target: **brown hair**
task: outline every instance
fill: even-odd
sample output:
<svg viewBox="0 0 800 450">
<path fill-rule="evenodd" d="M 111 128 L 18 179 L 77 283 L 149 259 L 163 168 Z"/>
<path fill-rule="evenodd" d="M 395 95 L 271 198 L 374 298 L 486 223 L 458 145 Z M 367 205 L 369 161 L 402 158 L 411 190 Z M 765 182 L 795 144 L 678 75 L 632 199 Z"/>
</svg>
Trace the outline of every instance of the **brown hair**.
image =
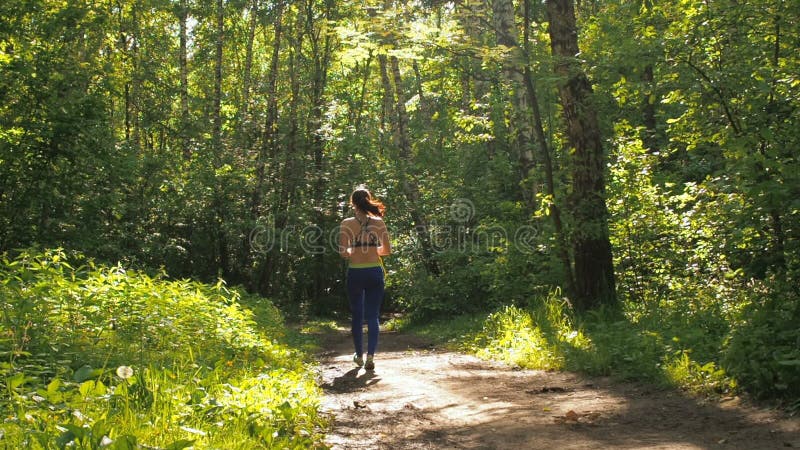
<svg viewBox="0 0 800 450">
<path fill-rule="evenodd" d="M 363 212 L 372 214 L 379 217 L 383 217 L 385 209 L 383 203 L 373 197 L 367 189 L 362 187 L 359 187 L 354 190 L 350 198 L 351 204 Z"/>
</svg>

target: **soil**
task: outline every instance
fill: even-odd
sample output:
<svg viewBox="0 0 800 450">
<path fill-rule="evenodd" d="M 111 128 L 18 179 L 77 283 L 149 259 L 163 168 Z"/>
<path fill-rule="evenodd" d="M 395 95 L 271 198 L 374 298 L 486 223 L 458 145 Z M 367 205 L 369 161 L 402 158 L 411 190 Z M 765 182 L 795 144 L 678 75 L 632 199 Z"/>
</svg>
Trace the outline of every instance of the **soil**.
<svg viewBox="0 0 800 450">
<path fill-rule="evenodd" d="M 324 390 L 322 409 L 333 421 L 325 443 L 335 450 L 356 449 L 597 449 L 601 448 L 646 449 L 771 449 L 800 448 L 800 419 L 773 410 L 755 407 L 735 397 L 712 400 L 693 397 L 679 391 L 658 389 L 644 384 L 626 383 L 572 373 L 523 370 L 442 349 L 417 336 L 393 332 L 381 332 L 375 371 L 356 368 L 352 361 L 352 341 L 347 329 L 342 328 L 321 335 L 322 349 L 319 354 L 321 382 Z"/>
</svg>

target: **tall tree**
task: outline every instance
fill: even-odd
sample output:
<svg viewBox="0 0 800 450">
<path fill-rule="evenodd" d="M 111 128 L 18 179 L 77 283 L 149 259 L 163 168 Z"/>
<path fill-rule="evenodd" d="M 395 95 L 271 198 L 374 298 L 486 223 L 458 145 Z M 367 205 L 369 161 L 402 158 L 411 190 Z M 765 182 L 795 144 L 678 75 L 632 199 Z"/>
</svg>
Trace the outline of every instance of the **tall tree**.
<svg viewBox="0 0 800 450">
<path fill-rule="evenodd" d="M 409 123 L 409 114 L 406 107 L 407 95 L 399 58 L 395 55 L 387 55 L 388 50 L 395 50 L 401 45 L 398 41 L 400 34 L 395 31 L 383 33 L 382 42 L 384 51 L 378 56 L 381 82 L 383 89 L 382 110 L 387 131 L 391 131 L 392 145 L 397 153 L 389 152 L 396 155 L 396 166 L 401 192 L 407 202 L 420 252 L 418 256 L 429 273 L 438 274 L 440 270 L 433 258 L 432 244 L 430 238 L 430 227 L 421 202 L 421 195 L 418 182 L 413 175 L 414 161 Z M 397 10 L 392 0 L 384 0 L 382 15 L 378 23 L 382 26 L 402 19 L 403 14 Z"/>
<path fill-rule="evenodd" d="M 180 82 L 179 88 L 180 94 L 180 130 L 182 151 L 184 158 L 188 159 L 191 155 L 191 149 L 189 145 L 188 131 L 190 116 L 189 110 L 188 61 L 188 27 L 189 11 L 188 0 L 179 0 L 177 7 L 177 12 L 179 23 L 179 60 Z"/>
<path fill-rule="evenodd" d="M 532 112 L 532 128 L 535 133 L 537 146 L 539 151 L 544 171 L 544 183 L 549 215 L 553 223 L 557 247 L 556 251 L 563 267 L 565 291 L 570 296 L 575 295 L 575 284 L 571 258 L 569 252 L 559 201 L 556 197 L 556 189 L 553 159 L 550 146 L 545 136 L 543 120 L 537 92 L 537 85 L 531 69 L 530 31 L 531 17 L 531 9 L 530 0 L 524 0 L 523 7 L 524 11 L 523 18 L 523 48 L 525 57 L 524 74 L 525 86 Z"/>
<path fill-rule="evenodd" d="M 530 178 L 535 165 L 533 149 L 534 145 L 534 132 L 532 127 L 530 98 L 525 88 L 524 69 L 524 54 L 519 44 L 515 8 L 512 0 L 494 0 L 492 4 L 493 12 L 493 21 L 497 42 L 507 53 L 503 59 L 504 74 L 511 86 L 511 93 L 513 110 L 511 123 L 514 146 L 519 162 L 522 182 L 526 187 L 523 196 L 530 206 L 535 204 L 536 186 Z"/>
<path fill-rule="evenodd" d="M 252 79 L 253 53 L 255 41 L 255 36 L 258 23 L 260 3 L 260 0 L 251 0 L 249 11 L 249 18 L 248 29 L 245 46 L 246 48 L 244 67 L 242 78 L 242 96 L 241 117 L 242 123 L 246 125 L 244 128 L 246 134 L 248 129 L 250 109 L 249 111 Z M 279 3 L 275 8 L 282 8 Z"/>
<path fill-rule="evenodd" d="M 331 205 L 325 198 L 326 180 L 324 152 L 326 144 L 321 131 L 325 106 L 325 97 L 329 79 L 329 73 L 336 42 L 335 35 L 330 32 L 329 24 L 337 19 L 337 2 L 333 0 L 322 0 L 322 5 L 318 5 L 316 0 L 307 0 L 305 4 L 305 15 L 304 24 L 311 48 L 311 87 L 309 94 L 310 110 L 307 127 L 310 137 L 310 142 L 313 159 L 313 170 L 311 174 L 312 197 L 315 205 L 313 220 L 319 230 L 327 229 L 325 222 L 326 218 L 326 204 Z M 314 270 L 312 294 L 314 300 L 318 300 L 323 290 L 322 281 L 324 273 L 323 268 L 324 252 L 314 252 Z"/>
<path fill-rule="evenodd" d="M 431 257 L 432 251 L 428 221 L 421 207 L 421 195 L 416 180 L 409 178 L 409 167 L 413 167 L 413 162 L 409 127 L 409 120 L 406 108 L 406 97 L 403 86 L 403 82 L 398 59 L 395 55 L 389 58 L 393 83 L 391 90 L 396 101 L 394 108 L 396 114 L 395 131 L 395 144 L 398 149 L 399 162 L 402 167 L 399 174 L 402 189 L 409 203 L 411 215 L 414 222 L 416 233 L 420 243 L 425 266 L 430 273 L 439 274 L 439 268 Z"/>
<path fill-rule="evenodd" d="M 592 87 L 577 58 L 579 53 L 577 27 L 573 0 L 548 0 L 546 4 L 552 53 L 556 61 L 555 72 L 560 78 L 558 89 L 569 142 L 573 156 L 571 161 L 572 183 L 572 214 L 574 222 L 573 238 L 575 273 L 575 299 L 577 308 L 586 309 L 616 301 L 614 269 L 608 227 L 608 212 L 605 201 L 605 158 L 596 110 L 592 102 Z"/>
<path fill-rule="evenodd" d="M 255 185 L 253 190 L 250 209 L 254 220 L 260 218 L 267 173 L 267 166 L 268 160 L 274 160 L 278 150 L 278 115 L 279 109 L 278 104 L 279 100 L 277 88 L 280 56 L 283 37 L 283 1 L 278 1 L 274 8 L 274 20 L 272 37 L 273 41 L 271 56 L 265 82 L 266 88 L 266 110 L 264 115 L 265 121 L 264 125 L 263 136 L 255 164 Z M 250 54 L 251 49 L 247 48 Z"/>
<path fill-rule="evenodd" d="M 216 34 L 215 49 L 214 72 L 213 97 L 212 117 L 213 127 L 212 135 L 214 150 L 218 157 L 222 150 L 222 105 L 223 66 L 225 22 L 225 17 L 224 0 L 217 0 L 215 4 Z"/>
</svg>

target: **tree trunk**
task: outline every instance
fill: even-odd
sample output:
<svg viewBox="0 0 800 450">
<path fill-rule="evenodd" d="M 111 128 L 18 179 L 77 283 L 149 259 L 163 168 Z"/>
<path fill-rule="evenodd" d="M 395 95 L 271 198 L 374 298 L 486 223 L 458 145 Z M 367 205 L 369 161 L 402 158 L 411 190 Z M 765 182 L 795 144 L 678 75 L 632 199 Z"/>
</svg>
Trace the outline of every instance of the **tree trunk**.
<svg viewBox="0 0 800 450">
<path fill-rule="evenodd" d="M 398 171 L 402 188 L 409 202 L 411 215 L 415 225 L 415 229 L 422 248 L 422 257 L 425 265 L 429 272 L 437 276 L 440 272 L 438 267 L 431 257 L 433 250 L 430 240 L 429 225 L 425 216 L 420 209 L 420 201 L 421 197 L 418 186 L 414 180 L 409 180 L 408 175 L 411 171 L 405 169 L 413 166 L 411 150 L 411 144 L 408 127 L 408 115 L 405 106 L 406 100 L 402 85 L 402 79 L 399 67 L 399 61 L 397 57 L 391 56 L 390 62 L 393 84 L 390 95 L 394 94 L 396 102 L 395 107 L 396 115 L 395 144 L 399 151 L 399 161 L 401 165 Z"/>
<path fill-rule="evenodd" d="M 771 240 L 771 252 L 770 265 L 781 274 L 785 274 L 786 265 L 785 246 L 785 240 L 786 238 L 782 219 L 780 209 L 772 205 L 770 206 Z M 777 10 L 779 12 L 774 15 L 774 42 L 772 58 L 773 76 L 772 76 L 770 92 L 768 98 L 768 110 L 774 109 L 775 101 L 775 93 L 778 85 L 778 81 L 774 74 L 780 66 L 781 54 L 781 40 L 782 36 L 780 11 L 783 11 L 783 1 L 780 0 Z M 761 177 L 765 179 L 771 179 L 775 177 L 775 174 L 770 174 L 768 170 L 762 168 L 762 173 Z M 762 155 L 766 155 L 767 142 L 762 138 L 759 148 Z M 776 124 L 772 115 L 767 120 L 768 126 L 771 128 Z"/>
<path fill-rule="evenodd" d="M 256 30 L 258 22 L 259 4 L 259 0 L 252 0 L 250 8 L 250 15 L 249 19 L 244 68 L 242 78 L 242 95 L 241 118 L 245 131 L 250 128 L 246 126 L 249 122 L 249 107 L 250 97 L 253 55 L 253 50 Z M 280 9 L 282 5 L 278 4 L 276 8 Z"/>
<path fill-rule="evenodd" d="M 325 143 L 319 131 L 323 121 L 324 97 L 328 81 L 328 72 L 333 49 L 333 43 L 331 34 L 322 32 L 322 27 L 315 27 L 315 19 L 323 21 L 331 20 L 336 3 L 332 0 L 326 0 L 323 12 L 315 11 L 314 0 L 308 0 L 306 8 L 306 33 L 310 40 L 312 52 L 312 81 L 310 97 L 311 111 L 307 128 L 311 135 L 311 143 L 314 163 L 312 193 L 316 207 L 314 221 L 321 231 L 325 229 L 324 218 L 324 198 L 326 177 L 324 170 L 324 149 Z M 311 301 L 318 301 L 323 290 L 324 252 L 314 253 L 314 262 L 315 266 Z M 322 16 L 317 19 L 318 14 Z"/>
<path fill-rule="evenodd" d="M 564 272 L 565 293 L 570 297 L 574 296 L 575 290 L 575 281 L 560 209 L 556 197 L 554 175 L 554 171 L 551 154 L 544 132 L 543 124 L 534 77 L 531 72 L 530 63 L 529 33 L 530 23 L 530 0 L 524 0 L 524 19 L 523 46 L 526 57 L 524 73 L 525 85 L 533 115 L 533 128 L 544 168 L 546 193 L 549 198 L 548 204 L 549 214 L 553 222 L 557 246 L 556 250 Z"/>
<path fill-rule="evenodd" d="M 261 206 L 266 178 L 266 167 L 268 160 L 273 160 L 277 152 L 277 132 L 278 110 L 277 85 L 280 51 L 282 43 L 282 21 L 283 1 L 276 4 L 272 53 L 269 72 L 266 79 L 267 93 L 267 106 L 266 110 L 263 137 L 256 163 L 255 176 L 256 180 L 251 201 L 251 215 L 256 220 L 261 216 Z"/>
<path fill-rule="evenodd" d="M 605 159 L 595 108 L 591 101 L 592 87 L 576 58 L 578 54 L 577 30 L 573 0 L 547 0 L 547 11 L 552 54 L 555 59 L 555 73 L 561 78 L 558 88 L 569 141 L 572 148 L 572 183 L 573 193 L 572 210 L 575 227 L 573 240 L 574 250 L 576 291 L 575 296 L 575 307 L 584 310 L 616 301 L 613 261 L 608 228 L 608 213 L 605 201 L 605 183 L 604 179 Z"/>
<path fill-rule="evenodd" d="M 364 107 L 367 94 L 367 88 L 372 70 L 371 71 L 371 66 L 373 58 L 373 53 L 370 49 L 369 55 L 364 64 L 364 71 L 358 100 L 351 116 L 351 122 L 356 135 L 361 135 L 362 117 Z"/>
<path fill-rule="evenodd" d="M 459 57 L 461 69 L 459 72 L 459 79 L 461 90 L 460 108 L 464 113 L 471 111 L 474 97 L 480 98 L 481 92 L 477 92 L 477 85 L 475 88 L 475 95 L 473 95 L 473 89 L 472 84 L 476 63 L 471 55 Z M 480 32 L 476 23 L 477 21 L 468 6 L 456 3 L 456 14 L 466 36 L 477 45 L 480 41 Z M 472 47 L 472 41 L 468 44 Z"/>
<path fill-rule="evenodd" d="M 127 122 L 126 138 L 130 139 L 133 146 L 138 151 L 141 147 L 141 140 L 140 136 L 141 128 L 140 118 L 141 84 L 139 71 L 140 65 L 139 45 L 140 37 L 140 33 L 137 12 L 139 7 L 138 2 L 134 2 L 131 9 L 131 25 L 130 35 L 124 35 L 125 40 L 132 38 L 131 53 L 132 68 L 131 72 L 130 89 L 126 89 L 127 100 L 126 102 L 129 108 L 126 114 Z"/>
<path fill-rule="evenodd" d="M 415 59 L 412 63 L 412 67 L 415 76 L 417 92 L 419 117 L 419 123 L 427 129 L 433 126 L 431 106 L 427 98 L 425 97 L 423 89 L 423 78 L 418 63 Z"/>
<path fill-rule="evenodd" d="M 644 129 L 642 139 L 643 145 L 650 153 L 654 154 L 660 151 L 658 147 L 655 93 L 653 63 L 649 63 L 643 68 L 642 80 L 645 86 L 644 93 L 642 100 L 642 114 Z"/>
<path fill-rule="evenodd" d="M 294 54 L 293 47 L 289 47 L 288 71 L 291 76 L 292 97 L 289 102 L 288 121 L 290 125 L 282 172 L 278 163 L 278 98 L 277 85 L 280 51 L 283 44 L 283 1 L 276 5 L 273 32 L 272 57 L 270 63 L 270 69 L 265 82 L 267 86 L 267 108 L 265 116 L 264 131 L 255 171 L 256 178 L 251 207 L 251 213 L 256 220 L 261 219 L 264 211 L 263 202 L 267 181 L 267 163 L 272 164 L 277 175 L 273 183 L 278 190 L 276 203 L 271 209 L 271 223 L 265 223 L 275 232 L 270 235 L 271 240 L 264 254 L 260 255 L 262 262 L 258 264 L 254 278 L 254 284 L 261 295 L 271 295 L 275 293 L 272 284 L 273 277 L 280 266 L 281 251 L 278 233 L 285 229 L 288 222 L 288 199 L 293 186 L 291 175 L 293 171 L 292 159 L 297 145 L 297 126 L 299 119 L 297 115 L 298 89 L 298 75 L 294 65 Z M 292 37 L 288 33 L 287 41 L 291 45 Z M 295 42 L 303 41 L 301 37 L 296 37 Z M 294 47 L 301 45 L 297 42 Z"/>
<path fill-rule="evenodd" d="M 389 77 L 388 62 L 385 54 L 381 53 L 378 56 L 381 81 L 384 91 L 381 115 L 381 128 L 384 133 L 391 129 L 392 122 L 395 115 L 394 108 L 394 97 L 391 86 L 391 81 Z"/>
<path fill-rule="evenodd" d="M 494 89 L 491 80 L 495 77 L 486 75 L 480 58 L 473 49 L 460 58 L 462 68 L 460 82 L 462 88 L 460 106 L 465 113 L 473 114 L 473 106 L 484 105 L 484 100 Z M 469 48 L 478 49 L 486 46 L 486 38 L 482 24 L 490 13 L 485 0 L 478 2 L 456 2 L 458 20 L 469 40 Z M 504 120 L 492 120 L 496 132 L 494 135 L 497 140 L 502 140 L 505 135 Z M 485 143 L 487 158 L 492 159 L 496 153 L 496 148 L 495 138 Z M 486 114 L 493 115 L 491 106 L 482 106 Z"/>
<path fill-rule="evenodd" d="M 216 48 L 214 74 L 213 114 L 212 119 L 213 123 L 212 144 L 215 164 L 221 165 L 222 151 L 222 117 L 221 113 L 223 49 L 224 37 L 224 0 L 216 0 Z M 215 227 L 217 240 L 218 266 L 223 278 L 229 274 L 229 264 L 227 238 L 224 226 L 226 219 L 226 207 L 223 195 L 224 188 L 215 182 L 215 199 L 213 203 L 216 219 Z"/>
<path fill-rule="evenodd" d="M 512 104 L 513 108 L 512 129 L 512 134 L 521 172 L 521 180 L 527 188 L 523 192 L 523 197 L 530 206 L 535 205 L 536 185 L 529 179 L 535 166 L 535 162 L 533 154 L 533 131 L 531 125 L 531 108 L 526 93 L 521 62 L 524 60 L 524 55 L 518 41 L 518 32 L 515 19 L 515 9 L 512 0 L 496 0 L 492 3 L 494 28 L 498 44 L 507 48 L 508 52 L 503 62 L 504 73 L 512 88 Z"/>
<path fill-rule="evenodd" d="M 222 87 L 223 48 L 224 36 L 224 4 L 223 0 L 217 0 L 216 5 L 216 37 L 215 56 L 214 79 L 213 108 L 212 116 L 213 128 L 213 146 L 218 158 L 221 152 L 221 142 L 222 122 L 221 109 Z"/>
<path fill-rule="evenodd" d="M 188 9 L 187 0 L 180 0 L 178 13 L 179 23 L 179 43 L 180 99 L 181 123 L 180 129 L 182 152 L 185 159 L 191 158 L 191 149 L 189 143 L 188 129 L 189 125 L 189 109 L 188 66 L 188 51 L 187 47 L 188 37 Z"/>
</svg>

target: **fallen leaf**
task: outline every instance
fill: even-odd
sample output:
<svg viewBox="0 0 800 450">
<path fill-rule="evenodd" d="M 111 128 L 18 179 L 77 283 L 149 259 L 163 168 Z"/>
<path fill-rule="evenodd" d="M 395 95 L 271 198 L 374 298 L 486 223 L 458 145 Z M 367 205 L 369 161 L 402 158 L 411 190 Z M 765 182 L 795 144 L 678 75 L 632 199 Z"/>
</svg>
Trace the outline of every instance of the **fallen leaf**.
<svg viewBox="0 0 800 450">
<path fill-rule="evenodd" d="M 569 410 L 565 415 L 565 420 L 572 422 L 576 422 L 579 420 L 579 416 L 575 411 L 571 410 Z"/>
</svg>

